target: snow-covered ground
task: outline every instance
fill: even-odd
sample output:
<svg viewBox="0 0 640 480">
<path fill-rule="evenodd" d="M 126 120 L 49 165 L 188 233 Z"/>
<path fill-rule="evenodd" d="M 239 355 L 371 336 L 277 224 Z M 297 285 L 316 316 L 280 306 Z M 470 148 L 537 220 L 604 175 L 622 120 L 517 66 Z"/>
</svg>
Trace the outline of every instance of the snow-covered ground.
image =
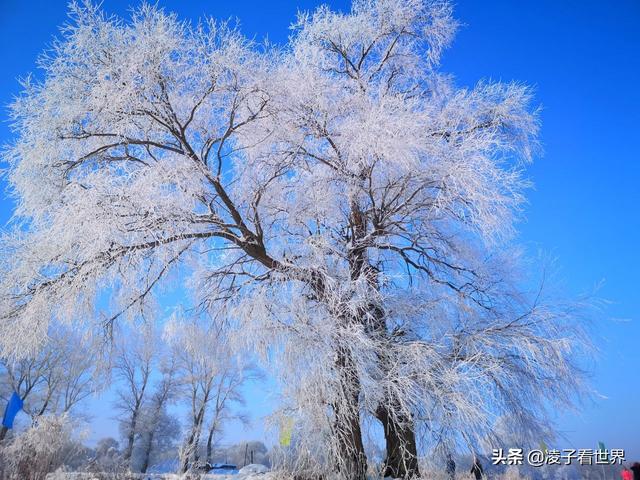
<svg viewBox="0 0 640 480">
<path fill-rule="evenodd" d="M 183 475 L 167 473 L 129 474 L 91 473 L 69 472 L 57 472 L 47 475 L 46 480 L 196 480 L 275 480 L 279 477 L 273 472 L 269 472 L 269 469 L 263 465 L 257 464 L 251 464 L 242 468 L 236 473 L 231 474 L 215 473 L 196 476 L 187 474 Z"/>
<path fill-rule="evenodd" d="M 278 480 L 279 478 L 274 472 L 270 472 L 263 474 L 256 474 L 242 475 L 234 474 L 230 475 L 220 474 L 205 474 L 198 476 L 193 476 L 174 474 L 134 474 L 126 475 L 120 474 L 65 472 L 56 472 L 48 475 L 45 480 Z"/>
</svg>

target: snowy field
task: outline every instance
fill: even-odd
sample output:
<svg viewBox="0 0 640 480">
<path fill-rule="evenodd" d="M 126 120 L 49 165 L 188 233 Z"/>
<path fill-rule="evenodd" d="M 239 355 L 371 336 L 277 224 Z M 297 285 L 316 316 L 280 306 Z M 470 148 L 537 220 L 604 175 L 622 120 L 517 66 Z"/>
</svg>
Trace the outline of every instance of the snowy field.
<svg viewBox="0 0 640 480">
<path fill-rule="evenodd" d="M 97 473 L 57 472 L 47 475 L 46 480 L 197 480 L 275 480 L 280 477 L 273 472 L 269 472 L 267 467 L 259 464 L 252 464 L 244 467 L 238 472 L 233 474 L 204 474 L 200 475 L 188 474 L 183 475 L 175 474 L 127 474 Z"/>
<path fill-rule="evenodd" d="M 237 474 L 228 475 L 224 474 L 208 474 L 197 476 L 190 476 L 175 474 L 131 474 L 127 475 L 121 474 L 109 474 L 83 473 L 73 472 L 71 473 L 61 472 L 49 474 L 46 478 L 48 480 L 185 480 L 189 479 L 208 480 L 252 480 L 256 479 L 267 480 L 274 480 L 277 478 L 274 473 L 241 475 Z"/>
</svg>

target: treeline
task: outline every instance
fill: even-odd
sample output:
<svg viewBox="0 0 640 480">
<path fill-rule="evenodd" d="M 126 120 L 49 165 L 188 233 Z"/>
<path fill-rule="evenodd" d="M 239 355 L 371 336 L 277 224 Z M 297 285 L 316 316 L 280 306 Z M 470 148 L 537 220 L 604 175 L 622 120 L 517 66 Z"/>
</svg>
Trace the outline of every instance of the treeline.
<svg viewBox="0 0 640 480">
<path fill-rule="evenodd" d="M 33 444 L 34 438 L 49 437 L 54 430 L 57 458 L 48 462 L 47 470 L 64 464 L 73 470 L 147 472 L 154 463 L 172 460 L 176 465 L 172 468 L 180 472 L 202 469 L 205 464 L 228 460 L 243 464 L 236 451 L 219 448 L 224 428 L 231 421 L 247 423 L 247 416 L 242 410 L 244 403 L 242 389 L 247 381 L 258 377 L 258 371 L 249 363 L 233 355 L 228 340 L 213 322 L 174 315 L 161 327 L 153 323 L 119 324 L 113 343 L 105 343 L 103 338 L 95 342 L 88 338 L 81 338 L 70 329 L 61 328 L 50 334 L 50 341 L 34 356 L 18 361 L 3 359 L 0 364 L 0 395 L 4 405 L 15 391 L 23 402 L 23 410 L 29 417 L 31 428 L 10 430 L 3 426 L 0 447 L 5 454 L 14 456 L 15 472 L 28 467 L 18 464 L 35 463 L 30 457 L 40 450 Z M 103 438 L 94 449 L 82 445 L 82 436 L 71 432 L 82 431 L 92 414 L 83 402 L 93 393 L 103 391 L 114 384 L 116 400 L 112 406 L 121 434 L 120 441 Z M 265 445 L 252 445 L 253 460 L 268 464 Z"/>
</svg>

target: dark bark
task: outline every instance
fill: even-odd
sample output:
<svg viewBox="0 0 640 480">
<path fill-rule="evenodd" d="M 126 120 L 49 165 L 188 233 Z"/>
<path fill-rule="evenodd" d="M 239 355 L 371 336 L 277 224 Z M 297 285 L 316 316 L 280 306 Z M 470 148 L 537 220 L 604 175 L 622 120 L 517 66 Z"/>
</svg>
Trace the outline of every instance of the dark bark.
<svg viewBox="0 0 640 480">
<path fill-rule="evenodd" d="M 143 453 L 143 457 L 142 464 L 140 472 L 144 474 L 147 470 L 149 466 L 152 448 L 153 444 L 154 432 L 155 431 L 151 430 L 148 435 L 147 442 Z"/>
<path fill-rule="evenodd" d="M 346 480 L 362 480 L 366 479 L 367 460 L 362 440 L 359 412 L 351 406 L 345 409 L 337 409 L 336 414 L 336 433 L 338 440 L 338 444 L 340 460 L 339 470 L 342 477 Z M 357 406 L 357 399 L 351 399 L 353 403 Z"/>
<path fill-rule="evenodd" d="M 382 423 L 385 435 L 386 453 L 384 464 L 384 476 L 390 476 L 394 478 L 415 478 L 420 476 L 417 453 L 417 445 L 414 420 L 407 414 L 402 413 L 391 395 L 387 392 L 385 401 L 374 413 L 375 417 Z M 382 368 L 386 375 L 389 358 L 386 357 L 385 352 L 381 352 L 379 360 Z M 387 337 L 385 328 L 383 335 Z"/>
<path fill-rule="evenodd" d="M 139 406 L 136 404 L 131 417 L 128 434 L 127 435 L 127 446 L 123 457 L 126 464 L 128 468 L 131 468 L 130 462 L 131 460 L 137 425 L 137 420 L 138 416 Z"/>
<path fill-rule="evenodd" d="M 181 461 L 180 469 L 180 473 L 186 473 L 189 468 L 190 462 L 192 455 L 190 450 L 194 448 L 194 444 L 196 433 L 194 428 L 191 432 L 189 437 L 186 442 L 185 447 L 186 453 Z"/>
<path fill-rule="evenodd" d="M 210 428 L 207 440 L 206 451 L 206 459 L 207 463 L 211 464 L 212 462 L 213 444 L 213 438 L 216 427 L 215 422 Z"/>
<path fill-rule="evenodd" d="M 420 477 L 417 452 L 417 443 L 413 418 L 407 413 L 403 413 L 399 405 L 387 391 L 384 403 L 378 406 L 373 415 L 382 423 L 385 437 L 386 454 L 383 471 L 383 476 L 407 479 Z M 389 359 L 385 352 L 381 352 L 379 359 L 383 371 L 387 372 Z"/>
<path fill-rule="evenodd" d="M 411 418 L 399 412 L 399 407 L 394 408 L 395 402 L 387 395 L 387 401 L 374 412 L 375 417 L 382 423 L 385 435 L 386 453 L 383 471 L 383 476 L 390 476 L 394 478 L 415 478 L 420 476 L 417 454 L 417 445 L 414 422 Z M 369 334 L 382 339 L 384 343 L 389 343 L 388 349 L 392 348 L 385 324 L 385 312 L 380 306 L 370 305 L 363 317 L 367 319 L 366 327 Z M 389 363 L 388 352 L 379 352 L 379 361 L 383 372 L 387 372 Z"/>
<path fill-rule="evenodd" d="M 188 470 L 189 466 L 189 455 L 184 455 L 181 459 L 179 473 L 184 474 Z M 193 435 L 191 435 L 187 441 L 186 444 L 186 449 L 190 448 L 192 443 L 192 439 Z"/>
<path fill-rule="evenodd" d="M 185 449 L 187 453 L 182 460 L 180 471 L 180 473 L 186 473 L 190 466 L 196 464 L 199 459 L 198 446 L 200 442 L 200 437 L 205 411 L 206 399 L 205 402 L 200 408 L 194 420 L 194 423 L 189 437 L 185 445 Z"/>
<path fill-rule="evenodd" d="M 474 455 L 474 462 L 470 472 L 474 477 L 477 480 L 482 480 L 483 475 L 484 473 L 483 468 L 479 459 Z"/>
<path fill-rule="evenodd" d="M 38 417 L 43 416 L 46 411 L 48 407 L 49 401 L 49 396 L 44 403 L 41 408 L 36 415 Z"/>
<path fill-rule="evenodd" d="M 383 477 L 389 476 L 395 478 L 415 478 L 420 476 L 417 453 L 417 445 L 414 426 L 412 420 L 405 418 L 398 418 L 393 416 L 387 407 L 381 406 L 376 410 L 376 417 L 382 424 L 384 429 L 386 448 L 386 456 L 383 469 Z"/>
<path fill-rule="evenodd" d="M 355 373 L 350 355 L 344 348 L 340 348 L 338 354 L 337 369 L 341 384 L 342 393 L 344 398 L 342 402 L 334 406 L 335 420 L 334 431 L 338 441 L 339 471 L 342 478 L 346 480 L 366 480 L 367 461 L 363 443 L 360 422 L 360 407 L 359 403 L 360 383 L 356 373 Z"/>
<path fill-rule="evenodd" d="M 394 404 L 391 400 L 385 405 L 381 405 L 374 414 L 382 424 L 385 432 L 386 454 L 384 466 L 384 476 L 391 476 L 395 478 L 413 478 L 420 477 L 417 458 L 417 446 L 414 425 L 410 418 L 403 418 L 397 410 L 393 412 L 388 409 Z M 367 236 L 367 220 L 360 207 L 354 202 L 351 206 L 352 243 L 357 246 L 350 252 L 349 259 L 352 280 L 365 276 L 372 291 L 378 292 L 379 288 L 376 269 L 369 262 L 366 246 L 361 240 Z M 370 336 L 381 339 L 384 343 L 389 341 L 385 318 L 385 312 L 383 306 L 371 302 L 360 314 L 360 321 Z M 387 371 L 385 353 L 380 351 L 380 360 L 383 373 Z"/>
<path fill-rule="evenodd" d="M 7 427 L 3 425 L 0 429 L 0 442 L 4 440 L 8 431 L 8 429 Z"/>
<path fill-rule="evenodd" d="M 452 455 L 451 452 L 447 452 L 446 457 L 446 472 L 448 480 L 455 480 L 456 465 Z"/>
</svg>

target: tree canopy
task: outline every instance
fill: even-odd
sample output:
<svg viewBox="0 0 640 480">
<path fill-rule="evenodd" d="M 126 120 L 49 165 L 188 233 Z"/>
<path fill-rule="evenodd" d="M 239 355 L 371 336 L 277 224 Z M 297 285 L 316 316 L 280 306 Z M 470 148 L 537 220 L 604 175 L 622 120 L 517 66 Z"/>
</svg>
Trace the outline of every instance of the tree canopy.
<svg viewBox="0 0 640 480">
<path fill-rule="evenodd" d="M 51 325 L 60 322 L 101 328 L 127 318 L 148 317 L 156 295 L 171 278 L 188 278 L 189 305 L 238 335 L 234 344 L 260 354 L 280 377 L 285 400 L 283 409 L 298 419 L 301 453 L 323 445 L 343 475 L 361 479 L 365 456 L 360 429 L 364 418 L 378 418 L 387 432 L 387 465 L 393 474 L 416 474 L 419 445 L 431 441 L 450 450 L 461 444 L 474 451 L 495 431 L 495 421 L 508 414 L 522 435 L 547 435 L 546 409 L 554 403 L 570 404 L 582 381 L 573 361 L 580 348 L 575 305 L 555 302 L 540 288 L 531 288 L 530 271 L 512 238 L 528 185 L 523 169 L 537 150 L 538 119 L 527 85 L 484 81 L 472 88 L 457 88 L 452 77 L 439 71 L 440 58 L 458 29 L 449 2 L 437 0 L 354 0 L 351 13 L 337 13 L 326 7 L 299 16 L 288 45 L 255 45 L 229 24 L 204 20 L 194 26 L 156 7 L 143 5 L 127 20 L 107 16 L 91 4 L 71 4 L 71 20 L 51 51 L 42 56 L 43 82 L 25 82 L 25 92 L 11 107 L 16 141 L 4 151 L 16 206 L 15 227 L 2 238 L 4 262 L 0 290 L 0 345 L 3 356 L 27 355 L 41 347 Z"/>
</svg>

